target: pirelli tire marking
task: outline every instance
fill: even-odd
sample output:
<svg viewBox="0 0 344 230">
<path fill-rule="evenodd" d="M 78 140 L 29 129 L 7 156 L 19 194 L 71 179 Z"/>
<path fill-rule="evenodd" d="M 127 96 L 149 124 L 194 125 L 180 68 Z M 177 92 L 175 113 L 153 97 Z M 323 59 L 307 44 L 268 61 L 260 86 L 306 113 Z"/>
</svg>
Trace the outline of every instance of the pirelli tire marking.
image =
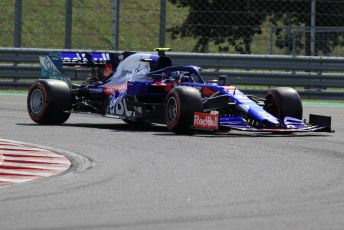
<svg viewBox="0 0 344 230">
<path fill-rule="evenodd" d="M 38 179 L 46 178 L 52 176 L 62 173 L 69 169 L 72 165 L 69 159 L 62 155 L 48 150 L 19 143 L 0 139 L 0 185 L 7 185 L 26 182 Z"/>
</svg>

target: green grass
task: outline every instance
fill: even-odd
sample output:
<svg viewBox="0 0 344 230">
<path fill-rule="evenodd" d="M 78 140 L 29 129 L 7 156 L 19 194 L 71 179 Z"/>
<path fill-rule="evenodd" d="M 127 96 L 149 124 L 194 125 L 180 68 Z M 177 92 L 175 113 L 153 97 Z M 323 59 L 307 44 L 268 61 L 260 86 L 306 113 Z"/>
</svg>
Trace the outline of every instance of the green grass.
<svg viewBox="0 0 344 230">
<path fill-rule="evenodd" d="M 47 48 L 64 48 L 65 12 L 65 0 L 26 0 L 22 2 L 23 6 L 22 17 L 22 47 Z M 160 6 L 160 0 L 120 0 L 119 46 L 119 50 L 149 51 L 153 48 L 159 46 Z M 73 0 L 72 48 L 77 49 L 99 49 L 110 50 L 112 46 L 112 0 Z M 15 0 L 2 0 L 0 3 L 0 47 L 13 47 L 14 43 L 15 7 Z M 255 34 L 251 49 L 253 54 L 269 54 L 270 22 L 265 22 L 262 27 L 262 34 Z M 188 8 L 178 8 L 167 0 L 166 28 L 182 24 L 188 14 Z M 171 34 L 166 33 L 166 47 L 172 47 L 174 51 L 191 52 L 197 41 L 197 39 L 191 37 L 181 38 L 174 40 L 171 39 Z M 344 55 L 344 50 L 343 46 L 338 46 L 333 50 L 333 55 L 340 56 Z M 208 52 L 218 52 L 218 48 L 215 44 L 210 42 Z M 279 49 L 273 45 L 273 54 L 284 54 L 284 49 Z M 235 53 L 234 47 L 230 47 L 229 53 Z M 273 42 L 275 42 L 275 36 L 273 36 Z"/>
<path fill-rule="evenodd" d="M 49 48 L 64 48 L 65 12 L 65 0 L 23 0 L 22 23 L 22 47 Z M 160 0 L 122 0 L 120 3 L 119 50 L 126 50 L 147 51 L 159 46 L 160 4 Z M 72 48 L 83 49 L 102 49 L 109 50 L 112 46 L 112 0 L 73 0 Z M 0 47 L 12 47 L 14 43 L 14 10 L 15 0 L 1 0 L 0 5 Z M 179 8 L 167 1 L 166 28 L 182 24 L 188 14 L 188 8 Z M 190 52 L 198 40 L 188 37 L 181 39 L 172 40 L 170 34 L 166 32 L 166 47 L 172 47 L 174 51 Z M 260 35 L 256 35 L 252 47 L 253 53 L 267 53 L 270 29 L 267 24 L 263 28 L 264 33 Z M 217 46 L 210 42 L 209 47 L 209 52 L 218 52 Z M 229 52 L 231 53 L 235 52 L 232 47 Z"/>
<path fill-rule="evenodd" d="M 14 45 L 14 4 L 15 0 L 4 0 L 0 2 L 0 46 L 7 47 L 15 46 Z"/>
<path fill-rule="evenodd" d="M 47 48 L 64 48 L 65 12 L 65 1 L 59 0 L 23 0 L 22 23 L 22 47 Z M 120 34 L 119 38 L 120 50 L 145 50 L 147 51 L 159 46 L 160 0 L 146 0 L 144 1 L 132 0 L 121 1 L 120 10 L 120 24 L 119 28 Z M 73 0 L 72 48 L 79 49 L 103 49 L 110 50 L 112 47 L 112 0 Z M 0 47 L 13 47 L 14 43 L 14 33 L 15 15 L 14 11 L 15 5 L 15 0 L 2 0 L 0 4 Z M 187 10 L 178 9 L 173 5 L 168 3 L 167 25 L 174 25 L 182 23 L 187 14 Z M 191 51 L 196 41 L 191 38 L 171 40 L 166 33 L 166 46 L 170 46 L 174 48 L 178 51 Z"/>
</svg>

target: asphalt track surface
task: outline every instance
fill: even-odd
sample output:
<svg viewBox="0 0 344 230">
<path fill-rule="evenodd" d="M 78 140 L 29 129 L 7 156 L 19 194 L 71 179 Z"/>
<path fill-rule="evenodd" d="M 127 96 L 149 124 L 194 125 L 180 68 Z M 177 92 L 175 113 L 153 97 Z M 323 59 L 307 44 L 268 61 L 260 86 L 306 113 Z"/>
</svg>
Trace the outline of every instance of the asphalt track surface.
<svg viewBox="0 0 344 230">
<path fill-rule="evenodd" d="M 16 140 L 69 151 L 81 154 L 93 161 L 93 168 L 86 167 L 64 175 L 11 186 L 0 187 L 0 229 L 72 229 L 269 229 L 344 229 L 344 107 L 305 107 L 305 116 L 309 112 L 333 116 L 333 126 L 336 130 L 336 134 L 306 134 L 273 136 L 233 132 L 229 134 L 214 135 L 203 133 L 192 136 L 178 136 L 170 133 L 162 126 L 142 130 L 129 127 L 119 120 L 73 114 L 64 126 L 36 126 L 29 118 L 26 112 L 26 96 L 0 95 L 0 138 Z"/>
</svg>

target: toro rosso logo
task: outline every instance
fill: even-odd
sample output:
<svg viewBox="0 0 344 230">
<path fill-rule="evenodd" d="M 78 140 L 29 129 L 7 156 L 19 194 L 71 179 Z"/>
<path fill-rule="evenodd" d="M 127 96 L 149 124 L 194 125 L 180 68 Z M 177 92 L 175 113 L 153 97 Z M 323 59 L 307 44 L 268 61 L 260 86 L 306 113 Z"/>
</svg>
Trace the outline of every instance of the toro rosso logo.
<svg viewBox="0 0 344 230">
<path fill-rule="evenodd" d="M 218 128 L 218 115 L 212 114 L 195 112 L 194 115 L 194 127 L 200 129 L 204 129 L 217 130 Z"/>
</svg>

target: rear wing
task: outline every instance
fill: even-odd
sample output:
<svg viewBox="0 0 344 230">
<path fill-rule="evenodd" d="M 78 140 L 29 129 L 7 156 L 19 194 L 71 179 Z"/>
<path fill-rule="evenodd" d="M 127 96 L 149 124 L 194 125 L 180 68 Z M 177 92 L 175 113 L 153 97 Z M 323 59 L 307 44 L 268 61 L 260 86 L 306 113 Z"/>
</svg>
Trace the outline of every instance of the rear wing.
<svg viewBox="0 0 344 230">
<path fill-rule="evenodd" d="M 110 53 L 102 52 L 61 52 L 60 55 L 61 60 L 64 66 L 65 65 L 84 65 L 89 66 L 100 65 L 104 65 L 111 62 Z M 114 54 L 116 53 L 111 53 Z"/>
<path fill-rule="evenodd" d="M 90 71 L 90 70 L 94 72 L 95 67 L 105 66 L 107 64 L 112 64 L 113 71 L 114 73 L 120 61 L 133 53 L 129 52 L 119 53 L 103 52 L 53 52 L 49 53 L 49 55 L 44 57 L 40 56 L 39 58 L 41 66 L 41 78 L 60 79 L 69 82 L 71 76 L 76 76 L 78 71 L 85 73 Z"/>
</svg>

